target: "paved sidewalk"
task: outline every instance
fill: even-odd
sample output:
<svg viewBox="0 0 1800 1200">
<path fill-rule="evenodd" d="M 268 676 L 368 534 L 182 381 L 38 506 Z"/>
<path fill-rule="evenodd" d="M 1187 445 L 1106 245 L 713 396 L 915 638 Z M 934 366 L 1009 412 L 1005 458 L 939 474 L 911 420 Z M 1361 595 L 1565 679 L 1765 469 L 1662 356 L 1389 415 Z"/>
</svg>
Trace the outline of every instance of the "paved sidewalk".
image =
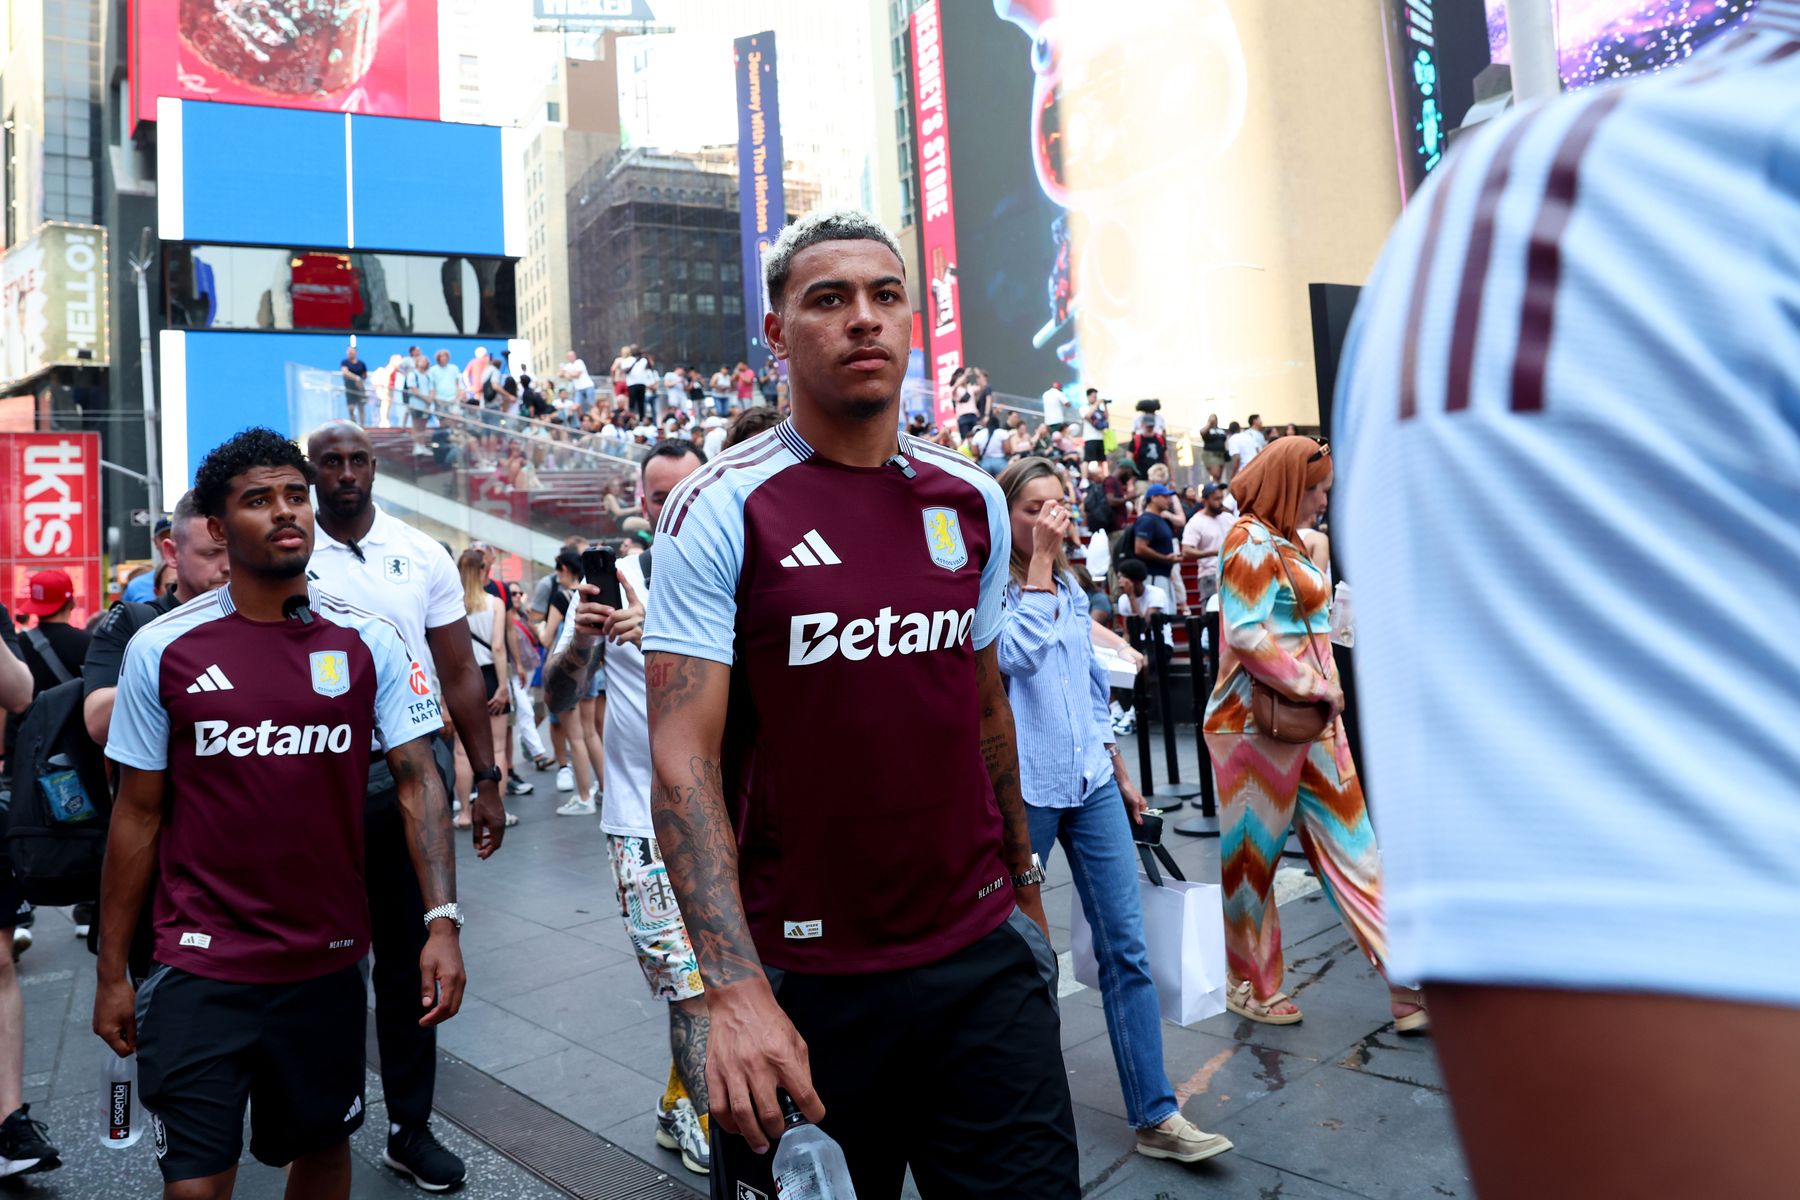
<svg viewBox="0 0 1800 1200">
<path fill-rule="evenodd" d="M 1236 1151 L 1195 1169 L 1151 1161 L 1134 1154 L 1097 993 L 1064 981 L 1063 1039 L 1080 1140 L 1084 1195 L 1122 1200 L 1258 1196 L 1302 1200 L 1355 1196 L 1429 1200 L 1472 1195 L 1429 1042 L 1393 1036 L 1383 989 L 1309 876 L 1295 870 L 1282 875 L 1284 939 L 1289 948 L 1289 989 L 1307 1013 L 1304 1024 L 1276 1029 L 1221 1015 L 1187 1029 L 1164 1025 L 1166 1063 L 1191 1120 L 1234 1139 Z M 669 1059 L 664 1006 L 651 998 L 624 936 L 596 819 L 557 817 L 553 775 L 530 773 L 538 792 L 510 802 L 522 818 L 498 856 L 482 864 L 464 847 L 459 864 L 460 898 L 471 916 L 462 941 L 471 984 L 465 1008 L 440 1034 L 440 1049 L 668 1174 L 669 1191 L 704 1194 L 706 1182 L 654 1145 L 651 1113 L 663 1089 Z M 26 999 L 26 1096 L 64 1151 L 65 1169 L 28 1180 L 24 1194 L 65 1198 L 155 1196 L 156 1174 L 148 1142 L 114 1153 L 97 1146 L 99 1044 L 89 1031 L 93 962 L 60 912 L 44 911 L 37 922 L 37 943 L 20 964 Z M 480 1200 L 564 1196 L 521 1166 L 441 1120 L 439 1134 L 471 1163 L 466 1196 Z M 357 1198 L 420 1194 L 378 1165 L 384 1121 L 378 1077 L 371 1072 L 369 1119 L 357 1141 Z M 1058 950 L 1066 952 L 1072 891 L 1060 850 L 1050 861 L 1046 904 Z M 1191 880 L 1218 879 L 1217 840 L 1192 840 L 1171 832 L 1166 839 Z M 241 1172 L 238 1195 L 258 1199 L 280 1195 L 280 1175 L 253 1163 Z M 1191 746 L 1186 746 L 1183 778 L 1194 778 Z"/>
</svg>

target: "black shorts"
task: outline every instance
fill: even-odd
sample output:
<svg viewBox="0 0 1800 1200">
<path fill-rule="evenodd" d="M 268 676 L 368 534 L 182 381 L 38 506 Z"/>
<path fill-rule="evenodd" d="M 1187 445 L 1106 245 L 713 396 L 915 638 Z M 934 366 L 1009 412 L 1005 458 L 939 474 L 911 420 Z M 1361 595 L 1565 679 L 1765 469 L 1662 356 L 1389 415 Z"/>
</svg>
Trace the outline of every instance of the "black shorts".
<svg viewBox="0 0 1800 1200">
<path fill-rule="evenodd" d="M 138 1052 L 141 1096 L 151 1119 L 157 1158 L 165 1181 L 202 1178 L 228 1170 L 240 1161 L 246 1103 L 251 1113 L 251 1152 L 259 1161 L 277 1167 L 337 1145 L 360 1127 L 364 1114 L 366 987 L 360 962 L 317 979 L 281 984 L 244 984 L 212 980 L 159 964 L 137 994 Z"/>
<path fill-rule="evenodd" d="M 1093 462 L 1104 462 L 1107 457 L 1104 439 L 1090 439 L 1083 442 L 1083 455 L 1084 461 Z"/>
<path fill-rule="evenodd" d="M 778 1001 L 807 1043 L 814 1083 L 827 1110 L 822 1128 L 843 1146 L 859 1200 L 898 1200 L 908 1165 L 923 1197 L 1030 1197 L 1034 1200 L 1073 1200 L 1081 1193 L 1074 1121 L 1061 1049 L 1054 954 L 1041 930 L 1015 909 L 1006 922 L 978 942 L 933 964 L 871 975 L 805 975 L 768 969 Z M 770 1155 L 754 1155 L 740 1138 L 724 1133 L 714 1120 L 711 1195 L 715 1200 L 775 1199 Z"/>
</svg>

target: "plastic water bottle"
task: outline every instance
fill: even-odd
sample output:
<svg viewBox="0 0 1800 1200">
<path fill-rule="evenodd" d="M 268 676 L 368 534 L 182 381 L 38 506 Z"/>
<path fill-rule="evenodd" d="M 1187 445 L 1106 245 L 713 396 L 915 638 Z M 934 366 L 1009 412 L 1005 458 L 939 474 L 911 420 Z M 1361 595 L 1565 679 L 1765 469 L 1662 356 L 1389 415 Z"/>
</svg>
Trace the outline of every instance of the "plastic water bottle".
<svg viewBox="0 0 1800 1200">
<path fill-rule="evenodd" d="M 139 1100 L 137 1063 L 135 1053 L 121 1057 L 108 1048 L 104 1052 L 102 1076 L 106 1110 L 101 1137 L 101 1144 L 110 1149 L 123 1149 L 135 1145 L 142 1136 L 144 1116 Z"/>
<path fill-rule="evenodd" d="M 782 1200 L 855 1200 L 855 1193 L 843 1150 L 833 1139 L 803 1115 L 785 1091 L 777 1091 L 786 1127 L 777 1145 L 772 1164 L 777 1196 Z"/>
</svg>

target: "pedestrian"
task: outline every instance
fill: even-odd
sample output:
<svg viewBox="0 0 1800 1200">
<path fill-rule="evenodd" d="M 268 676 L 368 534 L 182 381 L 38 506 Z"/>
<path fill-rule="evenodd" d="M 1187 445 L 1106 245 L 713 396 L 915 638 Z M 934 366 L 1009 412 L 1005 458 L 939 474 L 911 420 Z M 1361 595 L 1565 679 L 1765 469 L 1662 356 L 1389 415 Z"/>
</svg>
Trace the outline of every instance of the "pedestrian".
<svg viewBox="0 0 1800 1200">
<path fill-rule="evenodd" d="M 1071 1198 L 1079 1191 L 1074 1122 L 1057 1033 L 1054 966 L 996 645 L 1010 550 L 1006 504 L 996 484 L 963 457 L 899 435 L 897 415 L 911 340 L 911 313 L 898 244 L 862 213 L 822 211 L 788 225 L 766 257 L 768 346 L 788 363 L 794 418 L 729 451 L 676 487 L 660 515 L 645 637 L 656 834 L 703 973 L 712 1020 L 708 1075 L 713 1087 L 715 1193 L 775 1195 L 767 1149 L 782 1131 L 777 1087 L 842 1146 L 861 1200 L 897 1199 L 909 1167 L 924 1200 L 971 1194 Z M 884 581 L 875 603 L 860 582 L 873 569 Z M 857 789 L 854 806 L 830 800 L 838 785 Z M 836 877 L 850 861 L 860 864 L 854 887 Z"/>
<path fill-rule="evenodd" d="M 1227 437 L 1227 451 L 1230 456 L 1230 470 L 1227 479 L 1235 479 L 1236 475 L 1250 465 L 1266 446 L 1266 437 L 1262 430 L 1262 420 L 1258 414 L 1250 414 L 1247 427 L 1239 430 L 1234 427 Z"/>
<path fill-rule="evenodd" d="M 1103 1006 L 1126 1109 L 1139 1154 L 1189 1163 L 1203 1161 L 1233 1148 L 1229 1139 L 1200 1130 L 1185 1119 L 1164 1067 L 1160 1012 L 1143 930 L 1132 823 L 1141 824 L 1146 802 L 1132 781 L 1113 734 L 1108 674 L 1094 653 L 1089 605 L 1067 560 L 1070 515 L 1057 469 L 1044 458 L 1028 458 L 1010 465 L 998 481 L 1008 500 L 1012 540 L 1010 578 L 997 645 L 1017 731 L 1022 794 L 1026 797 L 1033 852 L 1042 861 L 1061 843 L 1083 908 L 1095 930 Z"/>
<path fill-rule="evenodd" d="M 506 761 L 511 757 L 506 715 L 511 709 L 510 686 L 504 684 L 507 668 L 504 604 L 501 598 L 488 590 L 489 568 L 485 552 L 473 545 L 458 557 L 457 568 L 465 620 L 473 645 L 473 658 L 481 676 L 487 728 L 494 763 L 486 775 L 503 779 L 509 772 Z M 481 747 L 471 740 L 471 731 L 458 721 L 456 730 L 454 807 L 459 811 L 454 823 L 457 828 L 472 828 L 475 772 L 472 762 Z M 479 716 L 471 722 L 471 729 L 484 726 Z"/>
<path fill-rule="evenodd" d="M 153 1118 L 166 1195 L 229 1197 L 240 1160 L 246 1103 L 253 1093 L 251 1154 L 288 1172 L 287 1187 L 296 1196 L 346 1196 L 351 1168 L 348 1140 L 364 1116 L 366 992 L 360 965 L 372 941 L 364 878 L 362 796 L 373 744 L 394 777 L 428 933 L 411 971 L 413 1020 L 429 1028 L 456 1014 L 465 988 L 447 807 L 427 739 L 442 723 L 426 677 L 391 623 L 310 587 L 305 571 L 314 540 L 308 465 L 290 440 L 268 429 L 251 429 L 213 449 L 195 471 L 194 502 L 227 546 L 230 582 L 143 628 L 126 648 L 105 751 L 119 769 L 100 899 L 100 945 L 92 1027 L 118 1055 L 137 1053 L 142 1100 Z M 139 990 L 126 974 L 129 942 L 154 885 L 155 969 Z"/>
<path fill-rule="evenodd" d="M 499 405 L 499 395 L 503 374 L 484 346 L 477 346 L 472 357 L 463 372 L 463 398 L 469 405 L 484 409 L 497 409 Z"/>
<path fill-rule="evenodd" d="M 715 410 L 715 414 L 722 417 L 726 415 L 734 391 L 733 372 L 722 362 L 709 381 L 709 392 Z"/>
<path fill-rule="evenodd" d="M 34 683 L 34 693 L 44 691 L 77 675 L 89 648 L 90 634 L 72 621 L 76 600 L 73 581 L 67 572 L 59 568 L 48 568 L 34 573 L 29 579 L 27 593 L 17 602 L 18 612 L 38 618 L 35 625 L 25 630 L 22 638 L 23 660 L 30 669 Z"/>
<path fill-rule="evenodd" d="M 1776 1064 L 1800 1055 L 1800 992 L 1791 915 L 1800 911 L 1799 749 L 1789 719 L 1800 673 L 1794 564 L 1800 560 L 1800 363 L 1790 231 L 1800 228 L 1791 99 L 1800 93 L 1800 3 L 1762 0 L 1745 22 L 1671 71 L 1559 96 L 1486 124 L 1448 182 L 1397 227 L 1359 303 L 1332 411 L 1340 471 L 1335 542 L 1356 592 L 1356 658 L 1362 738 L 1375 765 L 1394 966 L 1423 980 L 1473 1187 L 1483 1196 L 1771 1196 L 1789 1193 L 1800 1168 L 1793 1083 Z M 1651 230 L 1672 232 L 1647 260 L 1636 253 Z M 1510 514 L 1543 514 L 1523 540 Z"/>
<path fill-rule="evenodd" d="M 340 365 L 340 373 L 349 419 L 359 425 L 366 425 L 366 390 L 368 374 L 367 364 L 361 361 L 355 346 L 349 346 Z"/>
<path fill-rule="evenodd" d="M 573 400 L 580 412 L 585 413 L 594 405 L 597 390 L 595 383 L 584 361 L 572 349 L 566 352 L 564 361 L 558 369 L 558 377 L 570 387 Z"/>
<path fill-rule="evenodd" d="M 1156 418 L 1153 414 L 1145 413 L 1138 418 L 1138 427 L 1132 438 L 1129 451 L 1132 460 L 1139 474 L 1146 477 L 1152 466 L 1166 464 L 1168 458 L 1167 435 L 1156 428 Z"/>
<path fill-rule="evenodd" d="M 762 404 L 773 408 L 777 403 L 779 386 L 783 382 L 778 361 L 771 356 L 766 362 L 758 381 Z"/>
<path fill-rule="evenodd" d="M 625 605 L 617 610 L 598 603 L 598 588 L 584 582 L 570 621 L 565 625 L 546 670 L 547 703 L 564 711 L 586 688 L 586 676 L 597 670 L 604 646 L 611 699 L 605 710 L 605 804 L 602 820 L 621 916 L 652 996 L 668 1004 L 671 1063 L 664 1095 L 655 1114 L 657 1144 L 680 1153 L 684 1168 L 703 1175 L 711 1169 L 709 1084 L 706 1069 L 711 1020 L 696 952 L 674 895 L 652 817 L 652 773 L 644 656 L 641 649 L 642 622 L 651 584 L 644 556 L 627 554 L 619 560 L 617 573 Z M 640 483 L 646 515 L 656 519 L 676 488 L 707 461 L 681 441 L 661 443 L 642 465 Z"/>
<path fill-rule="evenodd" d="M 1220 792 L 1229 1009 L 1253 1021 L 1275 1025 L 1298 1024 L 1302 1012 L 1281 989 L 1284 973 L 1279 917 L 1273 893 L 1274 870 L 1292 826 L 1297 825 L 1306 857 L 1352 937 L 1378 970 L 1386 970 L 1379 851 L 1340 718 L 1344 700 L 1328 643 L 1331 594 L 1327 579 L 1301 548 L 1299 532 L 1322 512 L 1334 477 L 1329 449 L 1306 438 L 1282 438 L 1263 451 L 1232 483 L 1243 513 L 1224 538 L 1219 573 L 1223 638 L 1218 680 L 1207 708 L 1204 729 Z M 1318 706 L 1324 723 L 1311 740 L 1296 742 L 1266 722 L 1284 703 Z M 1429 1023 L 1421 993 L 1389 981 L 1390 1005 L 1398 1033 L 1422 1032 Z M 1259 710 L 1256 687 L 1267 688 L 1277 701 Z"/>
<path fill-rule="evenodd" d="M 1222 483 L 1209 482 L 1202 488 L 1200 506 L 1190 517 L 1181 537 L 1181 552 L 1184 560 L 1196 562 L 1200 610 L 1204 611 L 1209 601 L 1218 591 L 1220 553 L 1226 534 L 1236 517 L 1225 510 L 1227 488 Z"/>
<path fill-rule="evenodd" d="M 630 410 L 641 420 L 648 420 L 654 415 L 648 393 L 655 380 L 655 372 L 650 358 L 637 347 L 631 347 L 626 365 L 627 393 Z"/>
<path fill-rule="evenodd" d="M 549 705 L 553 725 L 561 729 L 568 742 L 574 795 L 556 810 L 558 816 L 593 816 L 603 789 L 604 738 L 597 720 L 603 721 L 606 677 L 603 661 L 584 677 L 584 688 L 576 704 L 566 710 L 553 704 Z M 559 554 L 556 563 L 557 588 L 550 601 L 550 613 L 545 623 L 543 638 L 546 645 L 557 645 L 571 608 L 576 601 L 584 572 L 579 550 Z M 559 790 L 572 790 L 562 787 L 559 772 Z"/>
<path fill-rule="evenodd" d="M 398 354 L 390 355 L 389 363 L 380 373 L 381 377 L 377 389 L 380 404 L 379 413 L 379 425 L 383 428 L 390 428 L 396 404 L 404 406 L 404 392 L 405 376 L 409 368 L 408 360 Z"/>
<path fill-rule="evenodd" d="M 372 498 L 379 463 L 367 434 L 353 425 L 334 421 L 313 432 L 307 440 L 307 459 L 314 472 L 317 503 L 309 577 L 327 592 L 391 622 L 422 671 L 414 686 L 451 713 L 475 794 L 468 823 L 478 857 L 485 859 L 501 846 L 505 828 L 518 820 L 505 812 L 502 790 L 516 795 L 515 776 L 503 779 L 487 711 L 483 674 L 464 614 L 463 591 L 456 569 L 434 540 L 384 510 Z M 368 901 L 376 954 L 372 977 L 383 1087 L 391 1129 L 386 1148 L 388 1162 L 425 1186 L 452 1187 L 466 1175 L 463 1161 L 437 1139 L 429 1124 L 436 1089 L 436 1031 L 417 1024 L 417 976 L 411 967 L 424 945 L 424 898 L 414 882 L 396 781 L 384 762 L 370 763 L 362 802 Z M 440 730 L 426 744 L 440 777 L 454 780 L 455 750 Z M 469 786 L 454 794 L 469 802 Z"/>
<path fill-rule="evenodd" d="M 1211 413 L 1205 426 L 1200 433 L 1202 465 L 1210 471 L 1214 467 L 1223 469 L 1231 459 L 1227 448 L 1228 432 L 1220 425 L 1218 413 Z"/>
<path fill-rule="evenodd" d="M 740 407 L 748 407 L 756 391 L 756 375 L 746 362 L 741 361 L 737 364 L 732 377 L 735 390 L 735 398 Z"/>
<path fill-rule="evenodd" d="M 1172 591 L 1171 582 L 1173 569 L 1180 560 L 1169 515 L 1175 498 L 1174 490 L 1165 482 L 1151 482 L 1145 492 L 1144 509 L 1133 525 L 1133 555 L 1145 563 L 1151 582 Z"/>
</svg>

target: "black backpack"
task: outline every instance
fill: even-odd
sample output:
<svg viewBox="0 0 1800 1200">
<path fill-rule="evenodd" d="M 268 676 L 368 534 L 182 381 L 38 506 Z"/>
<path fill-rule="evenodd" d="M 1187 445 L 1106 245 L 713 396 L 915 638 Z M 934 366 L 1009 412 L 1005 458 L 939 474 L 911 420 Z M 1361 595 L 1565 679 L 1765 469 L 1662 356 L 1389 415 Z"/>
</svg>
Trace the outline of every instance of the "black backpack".
<svg viewBox="0 0 1800 1200">
<path fill-rule="evenodd" d="M 20 722 L 13 759 L 12 802 L 6 821 L 6 852 L 25 899 L 36 906 L 62 906 L 97 899 L 112 804 L 103 753 L 87 732 L 83 711 L 85 692 L 82 680 L 76 676 L 38 694 Z M 69 673 L 52 655 L 44 656 L 61 678 Z"/>
</svg>

